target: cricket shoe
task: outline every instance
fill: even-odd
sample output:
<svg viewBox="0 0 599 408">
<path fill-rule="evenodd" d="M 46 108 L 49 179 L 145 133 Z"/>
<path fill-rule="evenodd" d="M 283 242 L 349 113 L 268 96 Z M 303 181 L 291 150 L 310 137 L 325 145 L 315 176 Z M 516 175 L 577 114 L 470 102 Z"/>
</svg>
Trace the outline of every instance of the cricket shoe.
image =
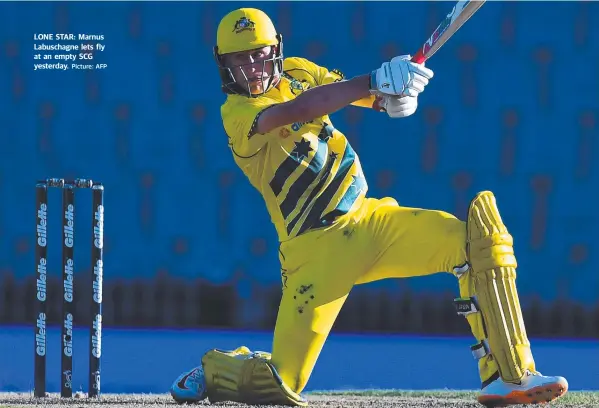
<svg viewBox="0 0 599 408">
<path fill-rule="evenodd" d="M 509 405 L 526 404 L 537 404 L 548 403 L 560 397 L 566 393 L 568 389 L 568 383 L 565 378 L 558 376 L 544 376 L 539 373 L 533 373 L 528 370 L 519 384 L 507 383 L 503 381 L 499 378 L 482 389 L 478 397 L 478 402 L 488 407 L 504 407 Z"/>
<path fill-rule="evenodd" d="M 195 403 L 201 401 L 207 397 L 207 391 L 203 366 L 199 366 L 189 371 L 181 374 L 174 382 L 170 389 L 170 393 L 174 400 L 179 404 L 188 403 Z"/>
</svg>

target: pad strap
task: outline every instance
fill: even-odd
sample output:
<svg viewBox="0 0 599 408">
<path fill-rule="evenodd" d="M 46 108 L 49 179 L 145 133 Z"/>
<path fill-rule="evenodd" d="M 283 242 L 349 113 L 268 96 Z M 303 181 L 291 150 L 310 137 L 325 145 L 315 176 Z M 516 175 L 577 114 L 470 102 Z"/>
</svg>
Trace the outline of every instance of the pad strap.
<svg viewBox="0 0 599 408">
<path fill-rule="evenodd" d="M 480 309 L 479 308 L 477 302 L 476 297 L 470 297 L 466 298 L 458 298 L 454 299 L 454 304 L 456 308 L 457 314 L 463 316 L 467 316 L 473 313 L 478 313 Z"/>
<path fill-rule="evenodd" d="M 475 345 L 471 346 L 471 351 L 473 355 L 473 357 L 477 360 L 479 360 L 486 356 L 490 354 L 490 348 L 487 340 L 485 339 Z"/>
<path fill-rule="evenodd" d="M 459 298 L 454 299 L 454 304 L 456 308 L 457 314 L 466 317 L 476 313 L 480 313 L 480 309 L 476 298 L 474 295 L 473 297 Z M 488 341 L 486 337 L 486 330 L 484 327 L 484 321 L 480 315 L 478 316 L 481 320 L 484 338 L 483 338 L 476 344 L 470 347 L 474 358 L 478 360 L 490 354 L 490 349 Z"/>
</svg>

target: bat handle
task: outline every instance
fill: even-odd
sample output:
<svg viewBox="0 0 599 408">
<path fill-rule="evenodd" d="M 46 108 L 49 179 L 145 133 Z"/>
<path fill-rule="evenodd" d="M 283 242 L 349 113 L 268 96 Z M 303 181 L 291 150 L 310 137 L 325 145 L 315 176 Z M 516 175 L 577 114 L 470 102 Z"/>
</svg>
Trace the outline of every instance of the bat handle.
<svg viewBox="0 0 599 408">
<path fill-rule="evenodd" d="M 411 59 L 411 61 L 416 63 L 421 64 L 425 62 L 426 60 L 421 48 Z"/>
</svg>

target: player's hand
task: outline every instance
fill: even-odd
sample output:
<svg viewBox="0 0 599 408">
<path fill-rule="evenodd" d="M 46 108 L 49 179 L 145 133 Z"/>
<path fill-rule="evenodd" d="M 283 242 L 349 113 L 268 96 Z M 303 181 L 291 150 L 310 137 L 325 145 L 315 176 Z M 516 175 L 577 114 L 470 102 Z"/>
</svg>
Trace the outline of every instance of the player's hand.
<svg viewBox="0 0 599 408">
<path fill-rule="evenodd" d="M 378 69 L 371 72 L 371 93 L 378 95 L 406 96 L 416 96 L 421 93 L 434 75 L 433 71 L 422 64 L 417 64 L 410 61 L 411 55 L 404 55 L 393 58 L 390 62 L 386 62 Z"/>
<path fill-rule="evenodd" d="M 388 95 L 377 97 L 373 108 L 381 112 L 386 112 L 390 118 L 405 118 L 415 113 L 418 106 L 417 96 L 389 96 Z"/>
</svg>

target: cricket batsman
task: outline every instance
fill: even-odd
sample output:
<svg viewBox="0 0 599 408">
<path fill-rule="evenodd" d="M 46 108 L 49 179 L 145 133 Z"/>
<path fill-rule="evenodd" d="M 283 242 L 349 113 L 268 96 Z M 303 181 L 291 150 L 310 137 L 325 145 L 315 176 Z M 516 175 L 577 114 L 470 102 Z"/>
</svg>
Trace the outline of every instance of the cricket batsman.
<svg viewBox="0 0 599 408">
<path fill-rule="evenodd" d="M 566 394 L 569 385 L 564 377 L 542 375 L 537 370 L 525 328 L 516 286 L 517 265 L 512 237 L 503 222 L 493 192 L 483 191 L 472 198 L 465 223 L 447 212 L 399 206 L 395 199 L 369 197 L 367 183 L 357 154 L 341 131 L 335 128 L 329 115 L 349 105 L 380 109 L 392 118 L 405 118 L 417 110 L 418 98 L 434 75 L 430 68 L 411 62 L 409 56 L 397 56 L 371 72 L 347 80 L 339 70 L 329 70 L 301 57 L 283 58 L 283 40 L 266 13 L 249 7 L 227 13 L 218 26 L 215 56 L 226 99 L 220 111 L 234 161 L 262 195 L 280 241 L 279 254 L 282 282 L 282 298 L 274 331 L 272 352 L 253 352 L 243 345 L 235 350 L 212 349 L 203 355 L 200 365 L 178 377 L 170 390 L 177 403 L 194 402 L 207 398 L 212 402 L 234 401 L 252 404 L 307 406 L 307 401 L 301 396 L 335 320 L 353 286 L 382 279 L 430 275 L 442 271 L 455 275 L 461 295 L 455 301 L 458 314 L 466 317 L 477 343 L 470 348 L 477 362 L 482 386 L 477 401 L 488 406 L 545 403 Z M 384 149 L 391 136 L 374 133 L 366 136 Z M 373 350 L 371 355 L 358 356 L 363 359 L 384 359 L 384 350 Z"/>
</svg>

